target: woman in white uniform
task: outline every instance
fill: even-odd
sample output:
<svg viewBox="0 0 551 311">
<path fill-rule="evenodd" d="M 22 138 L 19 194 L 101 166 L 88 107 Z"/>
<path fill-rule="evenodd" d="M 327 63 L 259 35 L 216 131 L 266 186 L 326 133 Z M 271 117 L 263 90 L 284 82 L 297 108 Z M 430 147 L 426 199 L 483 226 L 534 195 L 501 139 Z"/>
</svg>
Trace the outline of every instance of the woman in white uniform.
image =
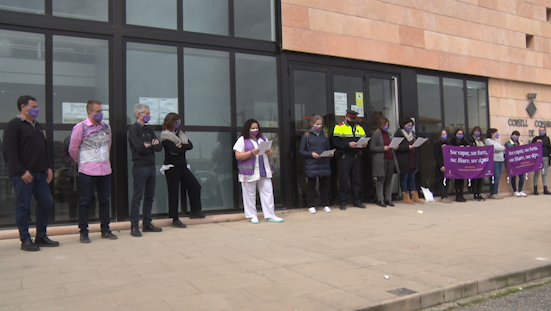
<svg viewBox="0 0 551 311">
<path fill-rule="evenodd" d="M 251 223 L 258 224 L 259 222 L 256 209 L 256 190 L 258 186 L 264 218 L 269 222 L 283 222 L 283 219 L 276 216 L 274 212 L 274 201 L 272 181 L 272 169 L 269 162 L 269 158 L 274 153 L 270 148 L 263 154 L 260 153 L 259 144 L 262 141 L 267 141 L 266 137 L 261 134 L 258 121 L 250 119 L 245 122 L 241 132 L 241 136 L 234 145 L 235 156 L 238 162 L 238 178 L 242 186 L 243 201 L 246 218 L 251 219 Z"/>
</svg>

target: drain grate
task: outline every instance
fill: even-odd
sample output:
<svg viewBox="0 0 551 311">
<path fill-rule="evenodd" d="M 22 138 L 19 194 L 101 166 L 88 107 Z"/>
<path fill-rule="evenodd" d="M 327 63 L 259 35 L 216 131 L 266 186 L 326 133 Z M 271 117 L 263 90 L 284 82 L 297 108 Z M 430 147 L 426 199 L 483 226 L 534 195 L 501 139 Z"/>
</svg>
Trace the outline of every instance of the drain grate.
<svg viewBox="0 0 551 311">
<path fill-rule="evenodd" d="M 397 288 L 399 289 L 390 290 L 386 292 L 399 296 L 405 296 L 413 294 L 418 292 L 405 288 Z"/>
</svg>

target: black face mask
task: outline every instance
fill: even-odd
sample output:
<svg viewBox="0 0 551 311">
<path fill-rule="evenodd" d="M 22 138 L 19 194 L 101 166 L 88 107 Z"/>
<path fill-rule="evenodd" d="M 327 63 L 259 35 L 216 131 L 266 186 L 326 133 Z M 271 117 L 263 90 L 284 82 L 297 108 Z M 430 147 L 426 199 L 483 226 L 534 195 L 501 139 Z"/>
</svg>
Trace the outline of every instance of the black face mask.
<svg viewBox="0 0 551 311">
<path fill-rule="evenodd" d="M 356 121 L 348 120 L 347 123 L 351 126 L 355 126 L 356 125 Z"/>
</svg>

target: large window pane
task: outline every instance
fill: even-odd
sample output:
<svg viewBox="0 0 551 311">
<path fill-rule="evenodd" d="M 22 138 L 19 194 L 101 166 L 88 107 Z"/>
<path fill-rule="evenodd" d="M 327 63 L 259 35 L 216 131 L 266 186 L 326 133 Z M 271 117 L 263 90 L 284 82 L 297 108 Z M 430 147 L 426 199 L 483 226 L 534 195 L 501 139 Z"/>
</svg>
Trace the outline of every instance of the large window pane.
<svg viewBox="0 0 551 311">
<path fill-rule="evenodd" d="M 445 127 L 452 131 L 458 128 L 465 129 L 465 121 L 466 119 L 464 105 L 463 80 L 446 78 L 443 78 L 443 87 L 445 119 Z"/>
<path fill-rule="evenodd" d="M 376 130 L 382 117 L 389 119 L 389 132 L 394 133 L 398 128 L 396 112 L 396 104 L 394 84 L 393 80 L 389 79 L 369 78 L 369 103 L 371 118 L 371 134 Z"/>
<path fill-rule="evenodd" d="M 104 40 L 57 36 L 53 36 L 53 61 L 54 123 L 75 124 L 87 118 L 87 113 L 85 107 L 88 100 L 93 99 L 102 102 L 105 123 L 109 121 L 109 62 L 108 41 Z"/>
<path fill-rule="evenodd" d="M 0 10 L 6 10 L 17 11 L 27 13 L 44 14 L 44 0 L 0 0 Z"/>
<path fill-rule="evenodd" d="M 482 132 L 485 133 L 488 127 L 488 115 L 487 94 L 487 90 L 486 83 L 483 82 L 467 81 L 467 90 L 468 112 L 468 124 L 471 129 L 475 126 L 479 126 L 482 128 Z"/>
<path fill-rule="evenodd" d="M 186 125 L 200 125 L 231 126 L 230 105 L 230 87 L 229 56 L 228 52 L 204 50 L 188 48 L 184 48 L 184 60 L 185 122 Z"/>
<path fill-rule="evenodd" d="M 136 103 L 145 103 L 150 106 L 151 114 L 151 125 L 162 123 L 167 113 L 172 112 L 178 112 L 177 48 L 172 46 L 165 46 L 135 43 L 127 43 L 127 124 L 133 124 L 136 120 L 133 110 Z"/>
<path fill-rule="evenodd" d="M 177 0 L 126 0 L 126 23 L 128 24 L 153 27 L 172 29 L 177 29 Z"/>
<path fill-rule="evenodd" d="M 430 133 L 437 132 L 442 126 L 442 119 L 440 87 L 439 77 L 421 75 L 417 75 L 418 105 L 419 116 L 416 128 L 419 133 Z"/>
<path fill-rule="evenodd" d="M 345 76 L 335 75 L 333 81 L 334 87 L 335 109 L 335 123 L 339 123 L 344 121 L 346 112 L 346 109 L 351 109 L 358 112 L 358 121 L 363 127 L 363 123 L 365 116 L 365 111 L 361 111 L 366 107 L 362 105 L 357 105 L 356 97 L 358 92 L 359 93 L 363 94 L 363 77 Z M 343 106 L 346 102 L 346 108 Z"/>
<path fill-rule="evenodd" d="M 246 120 L 253 118 L 262 123 L 263 127 L 278 127 L 278 106 L 277 77 L 276 58 L 274 57 L 243 54 L 236 54 L 236 83 L 237 105 L 237 122 L 238 126 L 242 126 Z"/>
<path fill-rule="evenodd" d="M 46 111 L 45 102 L 45 70 L 44 35 L 22 32 L 4 30 L 0 30 L 0 112 L 0 122 L 7 122 L 15 117 L 19 112 L 16 104 L 18 98 L 22 95 L 30 95 L 37 99 L 41 111 L 38 118 L 39 123 L 44 123 Z"/>
<path fill-rule="evenodd" d="M 280 147 L 279 134 L 273 133 L 263 133 L 265 137 L 269 140 L 273 141 L 272 146 L 273 154 L 270 158 L 270 164 L 274 167 L 274 171 L 272 173 L 272 180 L 274 196 L 274 200 L 275 204 L 281 204 L 282 193 L 281 192 L 281 182 L 282 184 L 281 175 L 281 162 Z M 260 203 L 259 195 L 257 195 L 257 202 Z M 260 126 L 262 127 L 263 125 L 261 122 Z"/>
<path fill-rule="evenodd" d="M 222 0 L 203 0 L 199 1 L 195 0 L 183 0 L 183 30 L 188 31 L 206 33 L 221 35 L 228 35 L 229 33 L 228 26 L 229 28 L 228 17 L 228 1 Z"/>
<path fill-rule="evenodd" d="M 275 17 L 274 0 L 234 0 L 234 4 L 235 36 L 261 40 L 275 41 Z"/>
<path fill-rule="evenodd" d="M 55 16 L 66 17 L 80 19 L 103 21 L 109 21 L 109 16 L 108 12 L 109 10 L 109 0 L 80 1 L 69 0 L 52 0 L 52 14 Z"/>
</svg>

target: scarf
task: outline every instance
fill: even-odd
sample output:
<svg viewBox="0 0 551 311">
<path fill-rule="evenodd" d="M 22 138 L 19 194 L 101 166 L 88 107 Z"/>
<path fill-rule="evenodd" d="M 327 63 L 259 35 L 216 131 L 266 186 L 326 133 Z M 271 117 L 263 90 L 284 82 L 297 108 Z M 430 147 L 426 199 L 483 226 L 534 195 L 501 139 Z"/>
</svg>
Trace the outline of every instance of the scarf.
<svg viewBox="0 0 551 311">
<path fill-rule="evenodd" d="M 187 135 L 182 131 L 178 129 L 178 134 L 172 131 L 167 130 L 163 130 L 161 134 L 161 141 L 168 140 L 172 141 L 177 147 L 179 147 L 183 144 L 188 144 L 189 142 Z M 171 152 L 171 154 L 176 155 L 176 154 Z"/>
<path fill-rule="evenodd" d="M 401 130 L 406 140 L 407 138 L 408 142 L 412 142 L 415 138 L 412 130 L 410 133 L 406 133 L 408 132 L 404 130 L 406 129 L 403 129 Z"/>
<path fill-rule="evenodd" d="M 474 139 L 475 145 L 479 147 L 485 146 L 485 145 L 483 141 L 481 141 L 480 137 L 472 136 Z"/>
</svg>

